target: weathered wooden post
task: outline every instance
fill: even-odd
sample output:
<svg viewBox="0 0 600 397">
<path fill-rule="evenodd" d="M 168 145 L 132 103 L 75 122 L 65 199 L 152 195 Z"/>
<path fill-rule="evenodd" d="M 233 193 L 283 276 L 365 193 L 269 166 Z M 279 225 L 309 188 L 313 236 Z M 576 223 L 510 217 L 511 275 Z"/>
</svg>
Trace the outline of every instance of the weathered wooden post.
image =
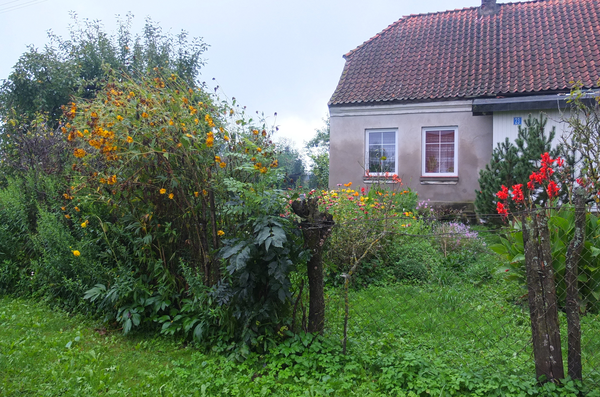
<svg viewBox="0 0 600 397">
<path fill-rule="evenodd" d="M 318 198 L 311 197 L 305 200 L 292 202 L 292 206 L 293 212 L 304 220 L 299 224 L 304 237 L 304 245 L 311 251 L 311 257 L 307 264 L 307 273 L 309 284 L 309 318 L 308 331 L 315 333 L 322 333 L 324 328 L 325 309 L 324 292 L 324 282 L 322 258 L 322 254 L 324 243 L 334 225 L 333 216 L 326 212 L 320 212 L 318 206 Z"/>
<path fill-rule="evenodd" d="M 538 379 L 545 377 L 544 381 L 551 381 L 564 378 L 564 373 L 558 317 L 557 299 L 555 286 L 554 271 L 552 266 L 551 249 L 547 218 L 543 210 L 531 211 L 531 219 L 527 219 L 525 211 L 522 215 L 522 223 L 529 305 L 536 375 Z"/>
</svg>

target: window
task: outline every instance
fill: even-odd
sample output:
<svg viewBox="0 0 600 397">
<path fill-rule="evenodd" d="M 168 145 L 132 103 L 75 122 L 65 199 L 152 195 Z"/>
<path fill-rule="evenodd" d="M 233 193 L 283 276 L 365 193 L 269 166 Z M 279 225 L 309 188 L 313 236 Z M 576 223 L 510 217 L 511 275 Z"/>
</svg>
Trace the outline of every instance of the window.
<svg viewBox="0 0 600 397">
<path fill-rule="evenodd" d="M 397 174 L 396 130 L 368 130 L 366 133 L 366 160 L 365 158 L 366 170 L 373 175 L 382 175 L 388 172 L 392 174 Z"/>
<path fill-rule="evenodd" d="M 457 176 L 457 127 L 438 127 L 436 128 L 424 128 L 422 140 L 423 144 L 423 153 L 422 157 L 423 161 L 422 168 L 424 176 Z"/>
</svg>

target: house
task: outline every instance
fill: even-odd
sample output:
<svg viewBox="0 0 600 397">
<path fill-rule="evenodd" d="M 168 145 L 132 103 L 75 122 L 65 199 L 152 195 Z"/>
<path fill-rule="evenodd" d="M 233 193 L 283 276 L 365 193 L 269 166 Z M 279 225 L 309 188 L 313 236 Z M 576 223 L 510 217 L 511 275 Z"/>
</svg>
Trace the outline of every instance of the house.
<svg viewBox="0 0 600 397">
<path fill-rule="evenodd" d="M 405 184 L 418 192 L 420 198 L 437 203 L 473 203 L 479 172 L 489 162 L 493 148 L 507 137 L 516 138 L 518 127 L 530 113 L 538 117 L 540 110 L 548 115 L 548 127 L 557 126 L 557 134 L 564 130 L 560 112 L 567 107 L 566 98 L 574 82 L 580 82 L 586 88 L 596 88 L 600 75 L 600 0 L 543 0 L 500 4 L 493 0 L 482 0 L 481 6 L 441 12 L 405 16 L 344 56 L 346 63 L 337 87 L 329 102 L 330 118 L 330 186 L 350 182 L 357 186 L 367 186 L 380 180 L 386 172 L 400 176 Z"/>
</svg>

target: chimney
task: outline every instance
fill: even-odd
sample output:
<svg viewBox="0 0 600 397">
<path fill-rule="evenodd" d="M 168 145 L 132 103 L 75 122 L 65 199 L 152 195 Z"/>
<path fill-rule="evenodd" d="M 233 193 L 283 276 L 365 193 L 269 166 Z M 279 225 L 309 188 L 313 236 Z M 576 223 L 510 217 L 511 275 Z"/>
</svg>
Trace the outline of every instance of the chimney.
<svg viewBox="0 0 600 397">
<path fill-rule="evenodd" d="M 480 8 L 479 9 L 479 14 L 480 16 L 493 15 L 497 13 L 499 8 L 497 2 L 496 4 L 496 0 L 482 0 L 482 3 Z"/>
</svg>

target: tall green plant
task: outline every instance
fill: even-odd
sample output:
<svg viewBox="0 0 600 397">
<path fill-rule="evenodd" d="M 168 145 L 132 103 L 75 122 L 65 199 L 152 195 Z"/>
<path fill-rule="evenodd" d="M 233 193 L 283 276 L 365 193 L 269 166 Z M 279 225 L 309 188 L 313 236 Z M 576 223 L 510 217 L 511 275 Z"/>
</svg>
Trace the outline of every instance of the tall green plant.
<svg viewBox="0 0 600 397">
<path fill-rule="evenodd" d="M 501 186 L 512 186 L 518 184 L 526 184 L 531 173 L 538 167 L 541 154 L 548 152 L 554 158 L 560 151 L 560 147 L 552 149 L 552 142 L 555 136 L 555 127 L 547 135 L 546 131 L 547 117 L 542 114 L 537 119 L 530 115 L 524 122 L 524 127 L 519 126 L 517 138 L 513 144 L 507 139 L 503 142 L 498 144 L 492 153 L 492 158 L 489 164 L 479 173 L 479 188 L 476 192 L 475 204 L 477 212 L 481 215 L 486 215 L 495 213 L 494 199 Z"/>
</svg>

